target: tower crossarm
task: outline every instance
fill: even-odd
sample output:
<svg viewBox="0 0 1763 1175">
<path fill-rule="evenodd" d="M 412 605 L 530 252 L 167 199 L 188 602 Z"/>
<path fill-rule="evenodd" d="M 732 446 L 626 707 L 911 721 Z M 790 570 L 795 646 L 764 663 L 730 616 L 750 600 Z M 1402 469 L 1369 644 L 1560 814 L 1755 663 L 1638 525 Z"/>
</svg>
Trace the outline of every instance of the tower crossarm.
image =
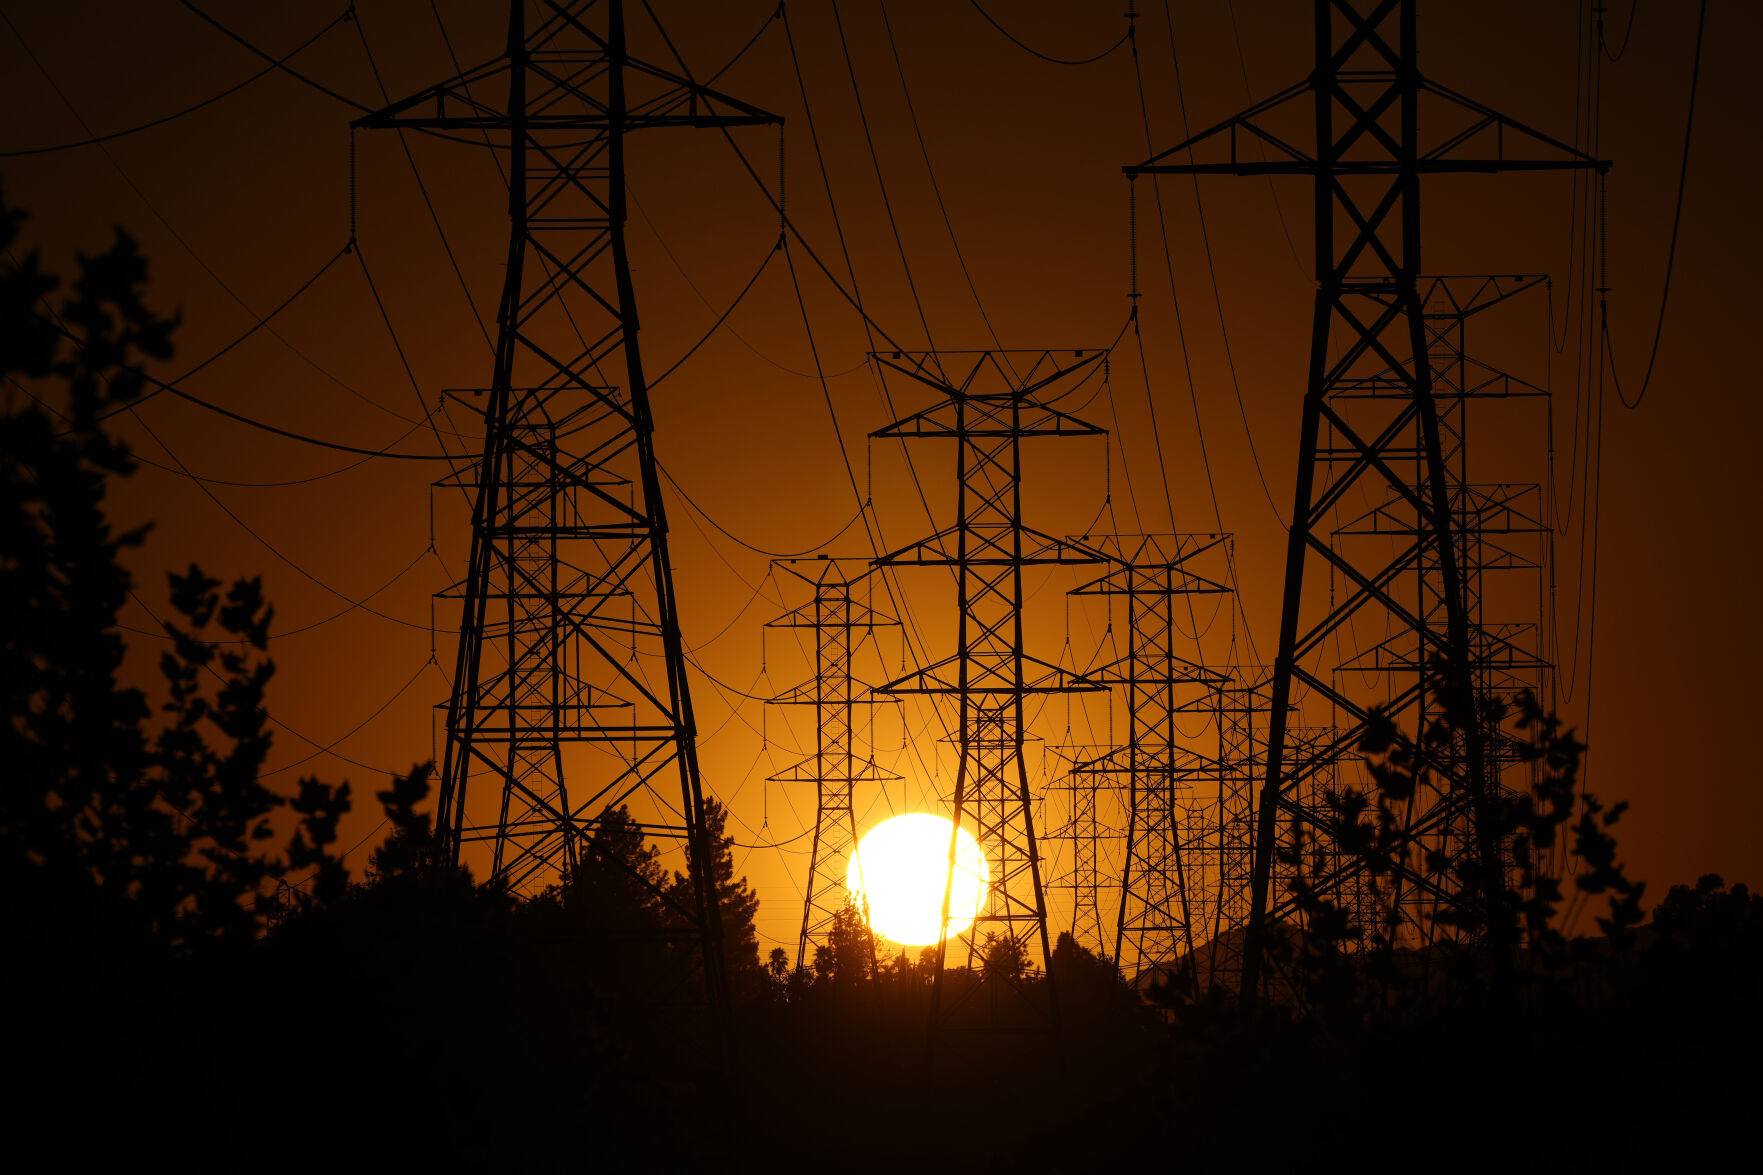
<svg viewBox="0 0 1763 1175">
<path fill-rule="evenodd" d="M 873 572 L 867 559 L 774 559 L 771 568 L 785 589 L 810 592 L 807 602 L 788 610 L 766 626 L 814 631 L 813 677 L 767 700 L 770 704 L 813 707 L 816 734 L 813 754 L 768 777 L 771 781 L 815 785 L 816 815 L 796 961 L 798 968 L 806 965 L 814 949 L 826 945 L 847 907 L 846 875 L 857 846 L 856 785 L 879 785 L 899 777 L 875 764 L 872 740 L 866 740 L 857 720 L 857 706 L 870 704 L 878 695 L 856 679 L 853 658 L 870 630 L 897 622 L 872 606 Z"/>
<path fill-rule="evenodd" d="M 1437 175 L 1537 171 L 1607 171 L 1611 164 L 1426 77 L 1418 66 L 1417 0 L 1313 0 L 1315 60 L 1309 76 L 1236 115 L 1122 170 L 1125 175 L 1289 175 L 1309 178 L 1314 196 L 1313 248 L 1316 285 L 1281 615 L 1255 821 L 1242 995 L 1254 1000 L 1276 863 L 1297 860 L 1294 836 L 1326 857 L 1340 848 L 1326 800 L 1367 724 L 1393 722 L 1419 732 L 1450 716 L 1460 736 L 1450 748 L 1431 749 L 1434 789 L 1409 806 L 1397 836 L 1403 853 L 1425 866 L 1400 882 L 1391 919 L 1426 936 L 1498 907 L 1503 845 L 1492 805 L 1499 770 L 1477 695 L 1504 660 L 1479 637 L 1480 567 L 1503 561 L 1482 551 L 1484 531 L 1531 524 L 1467 483 L 1465 401 L 1535 395 L 1538 391 L 1465 359 L 1459 340 L 1463 321 L 1540 284 L 1538 277 L 1423 277 L 1422 180 Z M 1366 620 L 1408 658 L 1372 675 L 1388 692 L 1378 699 L 1355 696 L 1321 660 Z M 1293 714 L 1299 705 L 1329 711 L 1332 724 L 1315 737 L 1302 733 Z M 1327 529 L 1347 507 L 1361 517 L 1344 531 Z M 1317 604 L 1322 569 L 1329 588 L 1326 610 Z M 1496 961 L 1508 958 L 1510 942 L 1490 943 Z M 1475 894 L 1448 879 L 1476 877 Z M 1347 876 L 1330 866 L 1308 879 Z M 1315 889 L 1330 900 L 1351 895 Z"/>
<path fill-rule="evenodd" d="M 631 830 L 652 838 L 689 881 L 672 900 L 678 912 L 643 933 L 672 942 L 664 957 L 672 980 L 653 985 L 656 997 L 675 1004 L 684 984 L 697 985 L 716 1025 L 728 1026 L 721 926 L 686 663 L 629 252 L 626 136 L 634 131 L 685 126 L 724 128 L 778 123 L 775 115 L 640 59 L 629 50 L 624 0 L 510 0 L 503 54 L 355 120 L 355 129 L 420 132 L 499 156 L 506 180 L 507 243 L 488 386 L 448 393 L 481 414 L 483 434 L 475 462 L 452 479 L 471 502 L 471 549 L 457 588 L 442 595 L 460 601 L 459 634 L 445 720 L 435 823 L 438 855 L 522 894 L 603 884 L 617 863 L 601 840 Z"/>
<path fill-rule="evenodd" d="M 1022 507 L 1022 440 L 1035 437 L 1100 436 L 1104 430 L 1057 407 L 1057 403 L 1107 372 L 1108 352 L 1103 349 L 1048 351 L 877 352 L 870 355 L 883 379 L 900 379 L 935 396 L 931 404 L 872 433 L 875 437 L 953 441 L 956 506 L 954 525 L 875 560 L 878 567 L 937 566 L 954 570 L 958 619 L 955 653 L 878 688 L 885 693 L 950 695 L 958 701 L 960 720 L 954 735 L 959 757 L 952 803 L 953 822 L 971 829 L 991 867 L 985 897 L 968 943 L 969 963 L 977 961 L 981 935 L 996 934 L 1038 942 L 1048 973 L 1046 992 L 1049 1022 L 1057 1021 L 1040 853 L 1024 755 L 1024 699 L 1033 695 L 1104 689 L 1104 685 L 1029 655 L 1023 638 L 1024 568 L 1043 565 L 1107 563 L 1107 558 L 1084 542 L 1054 537 L 1025 525 Z M 932 996 L 933 1037 L 941 1008 L 949 923 L 945 920 Z M 953 879 L 953 851 L 945 891 Z"/>
<path fill-rule="evenodd" d="M 1603 173 L 1612 165 L 1407 69 L 1398 52 L 1385 43 L 1379 23 L 1399 6 L 1386 0 L 1378 17 L 1365 22 L 1366 33 L 1342 40 L 1327 67 L 1244 111 L 1122 170 L 1130 179 L 1144 174 L 1358 176 L 1592 169 Z M 1413 94 L 1424 110 L 1434 137 L 1411 152 L 1397 150 L 1396 137 L 1381 123 L 1404 90 Z M 1335 131 L 1326 156 L 1299 144 L 1303 135 L 1314 132 L 1306 100 L 1320 93 L 1354 115 Z M 1344 69 L 1341 64 L 1370 49 L 1397 68 Z M 1318 0 L 1352 19 L 1360 19 L 1353 0 Z M 1253 158 L 1242 152 L 1245 145 L 1256 148 Z"/>
<path fill-rule="evenodd" d="M 353 126 L 363 129 L 399 128 L 432 131 L 599 134 L 665 127 L 717 128 L 780 124 L 781 117 L 691 79 L 632 57 L 587 18 L 595 2 L 547 0 L 548 16 L 526 34 L 518 48 L 355 119 Z M 519 110 L 499 105 L 482 96 L 509 91 L 511 73 L 525 72 L 525 102 Z M 616 56 L 623 70 L 624 100 L 616 106 L 606 95 L 607 74 Z"/>
</svg>

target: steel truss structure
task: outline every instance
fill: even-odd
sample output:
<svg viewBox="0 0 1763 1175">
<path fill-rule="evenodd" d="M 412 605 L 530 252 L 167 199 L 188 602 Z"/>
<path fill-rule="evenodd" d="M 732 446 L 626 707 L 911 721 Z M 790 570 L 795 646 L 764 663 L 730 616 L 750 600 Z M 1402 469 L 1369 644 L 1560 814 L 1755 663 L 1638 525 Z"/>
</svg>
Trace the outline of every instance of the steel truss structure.
<svg viewBox="0 0 1763 1175">
<path fill-rule="evenodd" d="M 1217 802 L 1206 812 L 1201 831 L 1193 838 L 1189 854 L 1202 885 L 1208 938 L 1197 959 L 1194 978 L 1204 991 L 1220 985 L 1235 991 L 1240 978 L 1254 859 L 1254 800 L 1265 762 L 1271 671 L 1264 667 L 1238 664 L 1229 667 L 1230 678 L 1211 698 L 1218 735 Z"/>
<path fill-rule="evenodd" d="M 474 467 L 454 478 L 473 502 L 469 567 L 448 595 L 463 600 L 453 691 L 448 701 L 436 825 L 445 858 L 457 863 L 468 846 L 488 846 L 489 874 L 521 894 L 567 880 L 596 845 L 595 830 L 607 813 L 626 808 L 645 837 L 682 848 L 697 887 L 689 910 L 672 900 L 669 937 L 685 947 L 713 1009 L 726 1002 L 719 922 L 708 853 L 692 704 L 688 690 L 625 230 L 627 134 L 650 129 L 774 124 L 777 117 L 628 55 L 622 0 L 512 0 L 505 55 L 357 120 L 356 126 L 484 141 L 500 155 L 508 179 L 510 230 L 492 379 L 481 402 L 484 447 Z"/>
<path fill-rule="evenodd" d="M 1101 854 L 1102 827 L 1097 814 L 1098 794 L 1105 785 L 1105 774 L 1088 766 L 1098 756 L 1094 747 L 1086 755 L 1072 748 L 1063 753 L 1062 757 L 1080 756 L 1066 766 L 1064 786 L 1058 788 L 1069 795 L 1067 822 L 1050 834 L 1050 838 L 1070 842 L 1073 861 L 1063 884 L 1051 881 L 1048 888 L 1070 888 L 1073 894 L 1073 906 L 1070 934 L 1078 945 L 1098 955 L 1105 953 L 1107 946 L 1104 936 L 1100 897 L 1102 879 Z"/>
<path fill-rule="evenodd" d="M 1552 529 L 1543 517 L 1541 485 L 1529 482 L 1471 482 L 1469 466 L 1470 436 L 1485 435 L 1489 421 L 1477 418 L 1471 407 L 1515 407 L 1527 401 L 1541 403 L 1539 435 L 1548 429 L 1547 391 L 1475 358 L 1467 345 L 1469 320 L 1541 287 L 1546 278 L 1522 276 L 1424 277 L 1422 301 L 1460 564 L 1464 571 L 1477 697 L 1511 698 L 1524 689 L 1549 697 L 1554 672 L 1542 646 L 1547 604 L 1544 572 L 1552 560 Z M 1238 664 L 1211 702 L 1217 707 L 1219 804 L 1207 813 L 1187 852 L 1190 903 L 1206 912 L 1208 940 L 1198 956 L 1197 978 L 1202 988 L 1238 986 L 1252 877 L 1254 789 L 1265 761 L 1271 670 Z M 1399 632 L 1339 661 L 1335 677 L 1390 679 L 1423 671 L 1412 633 Z M 1334 528 L 1335 549 L 1376 536 L 1412 545 L 1416 537 L 1393 495 Z M 1508 791 L 1528 791 L 1535 765 L 1522 762 L 1512 733 L 1484 714 L 1482 728 L 1489 778 Z M 1400 895 L 1377 895 L 1351 872 L 1339 879 L 1334 899 L 1361 926 L 1374 924 Z M 1399 380 L 1379 374 L 1344 382 L 1331 396 L 1344 415 L 1352 412 L 1351 401 L 1402 393 Z M 1333 738 L 1329 727 L 1304 728 L 1291 721 L 1287 728 L 1289 761 L 1326 752 Z M 1340 761 L 1328 758 L 1298 771 L 1308 792 L 1322 802 L 1339 781 Z M 1325 839 L 1311 838 L 1306 876 L 1326 876 L 1340 865 Z M 1402 464 L 1413 469 L 1424 457 L 1417 425 Z M 1351 460 L 1353 452 L 1331 436 L 1328 459 Z M 1436 600 L 1427 621 L 1442 633 L 1448 620 Z M 1416 920 L 1418 931 L 1438 925 L 1427 915 Z"/>
<path fill-rule="evenodd" d="M 1416 0 L 1315 0 L 1315 68 L 1307 79 L 1141 163 L 1125 174 L 1307 175 L 1313 183 L 1316 293 L 1278 648 L 1269 695 L 1267 747 L 1255 817 L 1254 856 L 1241 986 L 1245 1001 L 1255 1000 L 1267 922 L 1297 915 L 1285 893 L 1271 893 L 1280 822 L 1308 841 L 1335 842 L 1341 826 L 1328 801 L 1337 781 L 1314 787 L 1317 775 L 1343 769 L 1378 705 L 1402 728 L 1414 732 L 1420 715 L 1476 715 L 1478 638 L 1472 634 L 1458 513 L 1453 507 L 1421 285 L 1421 176 L 1592 168 L 1609 166 L 1423 77 L 1417 64 Z M 1441 907 L 1487 907 L 1501 893 L 1504 855 L 1489 812 L 1494 779 L 1484 729 L 1469 720 L 1448 752 L 1415 746 L 1431 785 L 1405 809 L 1402 848 L 1448 844 L 1444 858 L 1404 850 L 1392 856 L 1400 922 L 1417 928 Z M 1414 664 L 1391 670 L 1387 695 L 1354 695 L 1320 664 L 1327 644 L 1356 620 L 1411 638 Z M 1326 527 L 1351 490 L 1389 496 L 1389 510 L 1403 517 L 1410 541 L 1370 552 L 1331 543 Z M 1301 690 L 1328 707 L 1336 723 L 1313 751 L 1295 752 L 1290 710 Z M 1334 393 L 1369 374 L 1389 381 L 1378 414 L 1348 421 Z M 1313 553 L 1343 586 L 1319 617 L 1306 603 L 1306 561 Z M 1350 864 L 1309 879 L 1323 897 L 1349 896 L 1357 877 Z M 1466 867 L 1476 886 L 1467 894 L 1446 874 Z M 1244 142 L 1254 143 L 1256 159 L 1239 152 Z M 1510 944 L 1490 943 L 1498 958 Z"/>
<path fill-rule="evenodd" d="M 1546 421 L 1548 392 L 1473 357 L 1466 342 L 1470 320 L 1544 285 L 1542 276 L 1513 276 L 1435 276 L 1421 279 L 1421 312 L 1439 417 L 1443 468 L 1451 507 L 1457 564 L 1462 570 L 1471 641 L 1470 669 L 1476 697 L 1511 699 L 1524 689 L 1546 698 L 1554 670 L 1541 644 L 1546 605 L 1542 572 L 1551 560 L 1552 529 L 1544 519 L 1543 486 L 1534 482 L 1473 480 L 1468 451 L 1477 420 L 1471 405 L 1516 407 L 1527 401 L 1540 402 Z M 1422 583 L 1436 573 L 1436 559 L 1414 542 L 1416 536 L 1390 496 L 1334 529 L 1336 549 L 1380 541 L 1416 549 L 1415 578 Z M 1421 672 L 1423 651 L 1412 633 L 1398 632 L 1342 661 L 1336 674 L 1386 679 Z M 1520 791 L 1529 789 L 1535 765 L 1522 762 L 1516 738 L 1490 715 L 1478 715 L 1489 787 Z M 1357 401 L 1374 401 L 1390 394 L 1394 382 L 1386 374 L 1375 373 L 1338 384 L 1330 397 L 1349 418 Z M 1408 453 L 1393 444 L 1390 453 L 1410 468 L 1422 455 L 1417 431 L 1407 439 Z M 1458 849 L 1441 835 L 1422 839 L 1423 850 L 1450 855 Z M 1436 600 L 1424 619 L 1436 631 L 1444 631 L 1447 620 Z M 1414 920 L 1421 933 L 1438 925 L 1437 919 L 1425 915 Z M 1415 721 L 1423 725 L 1430 717 L 1423 700 Z M 1327 451 L 1338 461 L 1340 447 L 1332 438 Z M 1430 899 L 1417 894 L 1411 903 L 1425 909 Z M 1361 893 L 1360 906 L 1376 905 Z M 1439 753 L 1449 756 L 1457 747 L 1445 747 Z"/>
<path fill-rule="evenodd" d="M 1105 556 L 1079 542 L 1050 536 L 1023 525 L 1021 496 L 1022 442 L 1025 438 L 1099 436 L 1104 430 L 1050 405 L 1101 372 L 1106 351 L 1034 351 L 884 352 L 870 356 L 882 371 L 927 387 L 940 398 L 932 406 L 876 431 L 874 437 L 947 440 L 955 442 L 956 518 L 952 526 L 875 561 L 880 567 L 947 567 L 954 572 L 958 614 L 958 650 L 947 658 L 877 688 L 879 693 L 953 696 L 961 711 L 954 737 L 960 755 L 951 807 L 955 826 L 970 825 L 990 868 L 986 901 L 969 935 L 968 964 L 976 962 L 985 933 L 1010 935 L 1027 947 L 1038 938 L 1051 1003 L 1053 986 L 1044 889 L 1024 749 L 1024 701 L 1030 695 L 1102 690 L 1101 684 L 1027 654 L 1023 636 L 1024 570 L 1029 567 L 1102 563 Z M 948 940 L 949 902 L 947 885 L 931 1008 L 933 1034 L 942 997 Z M 957 847 L 952 834 L 949 857 L 951 881 Z"/>
<path fill-rule="evenodd" d="M 859 783 L 884 783 L 900 777 L 877 766 L 872 752 L 868 757 L 858 754 L 855 708 L 871 701 L 868 688 L 855 681 L 852 665 L 854 649 L 879 626 L 892 626 L 898 622 L 874 609 L 870 588 L 874 571 L 869 562 L 821 557 L 817 559 L 775 559 L 773 571 L 803 582 L 814 592 L 810 601 L 769 622 L 767 627 L 812 630 L 815 644 L 813 678 L 770 700 L 773 704 L 813 706 L 816 726 L 815 753 L 768 778 L 774 782 L 816 785 L 816 819 L 796 962 L 799 969 L 809 962 L 811 945 L 824 943 L 836 917 L 846 906 L 848 869 L 858 840 L 854 788 Z"/>
<path fill-rule="evenodd" d="M 1177 727 L 1178 715 L 1197 712 L 1210 718 L 1211 702 L 1229 681 L 1228 675 L 1176 655 L 1178 597 L 1229 593 L 1229 588 L 1194 571 L 1194 563 L 1207 552 L 1222 548 L 1229 536 L 1110 536 L 1095 543 L 1116 565 L 1107 573 L 1072 590 L 1072 596 L 1117 596 L 1126 600 L 1128 652 L 1117 661 L 1087 674 L 1093 680 L 1124 688 L 1128 741 L 1100 756 L 1072 764 L 1072 778 L 1124 778 L 1126 825 L 1124 863 L 1119 880 L 1119 901 L 1111 955 L 1130 977 L 1149 971 L 1167 978 L 1192 965 L 1197 875 L 1185 866 L 1186 843 L 1203 827 L 1204 817 L 1190 795 L 1196 787 L 1217 778 L 1220 759 L 1192 748 Z"/>
</svg>

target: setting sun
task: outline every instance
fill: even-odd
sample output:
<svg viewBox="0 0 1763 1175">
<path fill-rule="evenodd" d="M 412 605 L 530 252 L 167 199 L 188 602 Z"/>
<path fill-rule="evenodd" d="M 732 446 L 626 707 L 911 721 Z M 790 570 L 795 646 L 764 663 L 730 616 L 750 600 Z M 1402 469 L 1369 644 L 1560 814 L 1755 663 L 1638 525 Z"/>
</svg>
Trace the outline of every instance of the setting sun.
<svg viewBox="0 0 1763 1175">
<path fill-rule="evenodd" d="M 910 813 L 881 823 L 862 838 L 847 870 L 847 890 L 860 905 L 867 903 L 869 923 L 875 932 L 894 943 L 911 946 L 929 945 L 938 941 L 952 824 L 947 818 L 925 813 Z M 956 862 L 951 888 L 949 933 L 956 936 L 968 928 L 983 906 L 990 873 L 979 843 L 964 828 L 957 835 Z"/>
</svg>

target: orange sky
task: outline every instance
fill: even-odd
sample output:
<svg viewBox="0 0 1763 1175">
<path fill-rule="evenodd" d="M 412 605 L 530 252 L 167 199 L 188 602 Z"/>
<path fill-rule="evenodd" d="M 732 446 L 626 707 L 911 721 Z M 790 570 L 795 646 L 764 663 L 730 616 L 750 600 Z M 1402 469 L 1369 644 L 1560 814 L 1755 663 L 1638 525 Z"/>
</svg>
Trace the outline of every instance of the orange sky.
<svg viewBox="0 0 1763 1175">
<path fill-rule="evenodd" d="M 1564 709 L 1591 736 L 1591 787 L 1634 805 L 1621 839 L 1633 873 L 1662 889 L 1706 871 L 1757 881 L 1759 802 L 1741 745 L 1760 630 L 1749 592 L 1757 564 L 1756 377 L 1739 354 L 1755 309 L 1756 105 L 1743 52 L 1763 30 L 1750 6 L 1713 5 L 1669 319 L 1651 393 L 1632 414 L 1606 388 L 1602 415 L 1595 645 L 1578 505 L 1558 546 L 1560 641 L 1579 648 Z M 899 72 L 874 1 L 839 7 L 901 245 L 935 346 L 990 345 L 926 170 L 925 154 L 990 325 L 1009 347 L 1106 347 L 1128 315 L 1127 187 L 1118 168 L 1147 154 L 1131 58 L 1123 51 L 1077 68 L 1036 61 L 962 4 L 890 3 Z M 263 574 L 279 618 L 272 714 L 350 763 L 280 733 L 276 765 L 355 780 L 360 801 L 342 830 L 346 846 L 374 829 L 376 775 L 431 756 L 432 708 L 446 688 L 429 661 L 430 598 L 462 560 L 468 534 L 440 498 L 431 557 L 429 469 L 417 463 L 367 463 L 277 440 L 162 397 L 120 426 L 144 457 L 216 480 L 206 493 L 187 477 L 146 467 L 114 496 L 119 519 L 157 523 L 135 566 L 148 603 L 164 599 L 162 571 L 196 560 L 215 575 Z M 1086 411 L 1117 437 L 1030 446 L 1027 520 L 1053 535 L 1084 529 L 1110 495 L 1122 529 L 1225 530 L 1236 533 L 1244 613 L 1264 658 L 1271 658 L 1284 546 L 1246 439 L 1282 512 L 1289 509 L 1310 305 L 1308 191 L 1253 178 L 1202 183 L 1216 302 L 1192 185 L 1164 181 L 1169 270 L 1149 194 L 1141 186 L 1138 219 L 1145 365 L 1127 335 L 1111 365 L 1111 392 Z M 223 347 L 312 276 L 348 239 L 349 108 L 277 74 L 192 116 L 97 148 L 0 160 L 8 200 L 25 207 L 52 269 L 125 224 L 152 258 L 153 303 L 184 316 L 169 379 Z M 755 547 L 813 548 L 849 521 L 856 508 L 781 257 L 718 334 L 655 391 L 660 460 L 703 510 Z M 649 370 L 662 371 L 707 329 L 773 248 L 778 221 L 717 134 L 680 132 L 633 146 L 631 237 Z M 420 415 L 355 257 L 346 257 L 263 331 L 190 381 L 191 391 L 278 425 L 371 448 L 390 444 Z M 1581 288 L 1568 299 L 1570 178 L 1514 176 L 1438 182 L 1428 190 L 1428 271 L 1553 273 L 1553 295 L 1505 313 L 1485 344 L 1514 373 L 1552 388 L 1562 509 L 1586 459 L 1573 457 Z M 1625 385 L 1638 379 L 1657 314 L 1695 27 L 1692 6 L 1647 5 L 1621 62 L 1606 66 L 1601 153 L 1611 158 L 1609 241 L 1612 325 Z M 247 77 L 261 64 L 180 7 L 67 2 L 7 14 L 84 122 L 101 134 L 181 108 Z M 359 241 L 425 397 L 488 380 L 490 354 L 396 139 L 359 136 Z M 803 714 L 764 708 L 695 676 L 706 782 L 741 821 L 739 858 L 763 897 L 761 934 L 793 944 L 813 797 L 763 780 L 813 737 Z M 1422 4 L 1421 55 L 1425 72 L 1559 138 L 1572 139 L 1583 4 Z M 686 643 L 716 679 L 755 695 L 788 688 L 807 672 L 799 648 L 760 625 L 788 604 L 764 557 L 728 541 L 676 497 L 669 504 Z M 866 308 L 907 347 L 927 342 L 881 197 L 830 7 L 803 3 L 790 11 L 805 80 Z M 1309 5 L 1242 0 L 1223 0 L 1173 5 L 1188 121 L 1206 126 L 1304 73 Z M 929 531 L 897 450 L 865 441 L 886 420 L 857 318 L 822 276 L 802 273 L 840 431 L 894 546 Z M 499 180 L 486 151 L 413 139 L 411 149 L 477 310 L 494 307 L 507 231 Z M 844 272 L 786 45 L 775 23 L 718 86 L 784 116 L 789 212 L 816 251 Z M 427 0 L 367 0 L 359 13 L 390 95 L 400 97 L 454 72 Z M 84 138 L 81 126 L 11 32 L 0 30 L 1 152 Z M 986 8 L 1027 43 L 1067 57 L 1096 53 L 1121 35 L 1119 6 L 994 2 Z M 766 21 L 773 3 L 657 5 L 686 61 L 709 73 Z M 336 16 L 341 4 L 213 2 L 208 11 L 272 53 L 284 53 Z M 1161 149 L 1182 135 L 1163 7 L 1138 22 L 1152 141 Z M 379 96 L 355 31 L 342 24 L 298 59 L 314 78 L 369 105 Z M 871 816 L 930 805 L 935 786 L 884 716 L 881 758 L 909 778 L 858 800 Z M 505 27 L 495 4 L 437 4 L 461 59 L 493 57 Z M 1064 580 L 1052 578 L 1030 605 L 1031 652 L 1056 660 L 1066 637 Z M 928 571 L 907 578 L 928 645 L 949 652 L 949 602 Z M 1537 462 L 1541 422 L 1488 442 L 1486 461 Z M 948 454 L 918 456 L 932 510 L 948 518 Z M 776 131 L 736 133 L 763 176 L 777 171 Z M 1095 655 L 1097 619 L 1073 611 L 1070 657 Z M 1065 703 L 1051 703 L 1034 727 L 1053 746 L 1065 741 Z M 1094 703 L 1070 719 L 1078 739 L 1108 722 Z M 1166 505 L 1149 416 L 1152 402 L 1169 477 Z M 1578 392 L 1579 419 L 1596 418 L 1596 387 Z M 1243 405 L 1239 408 L 1220 328 L 1220 301 Z M 384 584 L 372 607 L 321 622 Z M 916 702 L 904 712 L 914 732 L 934 721 Z M 856 531 L 832 552 L 865 554 Z M 900 70 L 924 134 L 914 138 Z M 1228 618 L 1206 638 L 1221 657 Z"/>
</svg>

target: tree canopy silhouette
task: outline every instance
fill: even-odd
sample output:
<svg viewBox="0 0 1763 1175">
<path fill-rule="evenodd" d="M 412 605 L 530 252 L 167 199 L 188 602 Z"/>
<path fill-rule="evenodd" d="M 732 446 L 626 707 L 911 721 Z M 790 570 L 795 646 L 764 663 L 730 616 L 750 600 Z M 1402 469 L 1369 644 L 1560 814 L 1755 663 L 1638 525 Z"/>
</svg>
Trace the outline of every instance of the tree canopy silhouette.
<svg viewBox="0 0 1763 1175">
<path fill-rule="evenodd" d="M 275 666 L 266 653 L 273 613 L 256 578 L 240 578 L 226 588 L 195 566 L 169 577 L 167 647 L 159 658 L 165 696 L 155 712 L 144 689 L 124 684 L 119 611 L 137 590 L 121 556 L 145 541 L 146 527 L 116 533 L 104 512 L 109 484 L 136 469 L 127 446 L 109 434 L 105 421 L 140 398 L 145 361 L 170 357 L 176 321 L 159 316 L 145 301 L 146 265 L 132 238 L 119 229 L 106 252 L 77 255 L 78 274 L 65 292 L 32 248 L 0 271 L 0 375 L 9 386 L 0 426 L 0 550 L 0 674 L 11 719 L 0 730 L 8 783 L 0 792 L 0 840 L 10 935 L 41 952 L 154 946 L 181 952 L 215 940 L 250 940 L 261 932 L 279 885 L 295 872 L 308 874 L 310 892 L 331 897 L 342 887 L 343 871 L 331 854 L 339 819 L 350 809 L 349 785 L 302 778 L 293 797 L 281 796 L 258 779 L 272 742 L 263 700 Z M 14 255 L 25 214 L 0 199 L 0 246 Z M 70 922 L 90 932 L 68 935 Z"/>
</svg>

